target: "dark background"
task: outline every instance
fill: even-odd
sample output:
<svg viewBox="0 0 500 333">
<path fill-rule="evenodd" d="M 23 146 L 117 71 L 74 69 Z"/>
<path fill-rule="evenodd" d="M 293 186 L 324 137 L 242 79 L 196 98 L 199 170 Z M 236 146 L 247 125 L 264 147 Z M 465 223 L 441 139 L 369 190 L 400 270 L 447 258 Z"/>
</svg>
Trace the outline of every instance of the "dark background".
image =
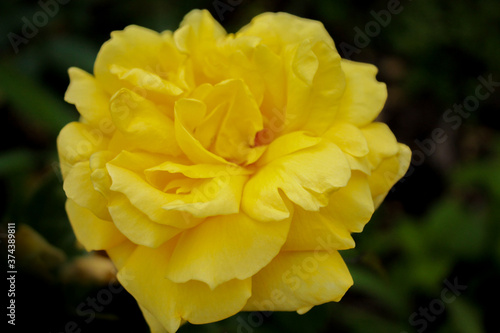
<svg viewBox="0 0 500 333">
<path fill-rule="evenodd" d="M 257 14 L 267 11 L 283 11 L 323 22 L 343 57 L 375 64 L 379 69 L 378 79 L 387 83 L 389 98 L 379 119 L 388 123 L 398 139 L 413 150 L 414 158 L 408 174 L 395 187 L 361 235 L 355 235 L 357 248 L 342 253 L 356 282 L 340 302 L 322 305 L 301 316 L 294 313 L 242 313 L 219 323 L 201 326 L 185 325 L 178 332 L 461 332 L 465 333 L 498 332 L 497 320 L 500 274 L 500 141 L 498 117 L 500 102 L 500 2 L 493 0 L 401 1 L 398 6 L 396 1 L 262 1 L 228 0 L 212 1 L 44 0 L 38 1 L 1 1 L 0 8 L 0 200 L 2 272 L 7 272 L 7 222 L 14 222 L 18 231 L 16 247 L 16 328 L 34 329 L 38 332 L 148 332 L 147 327 L 133 298 L 124 291 L 111 293 L 109 268 L 98 254 L 88 255 L 77 246 L 64 210 L 64 194 L 58 166 L 55 142 L 58 132 L 67 123 L 78 118 L 76 110 L 62 100 L 68 84 L 67 67 L 75 66 L 91 72 L 97 51 L 112 31 L 135 23 L 158 31 L 176 29 L 183 16 L 193 8 L 206 8 L 230 32 L 235 32 Z M 9 285 L 5 284 L 3 306 L 5 310 Z M 478 88 L 484 80 L 492 82 L 489 87 Z M 93 308 L 91 304 L 93 298 L 102 300 Z"/>
</svg>

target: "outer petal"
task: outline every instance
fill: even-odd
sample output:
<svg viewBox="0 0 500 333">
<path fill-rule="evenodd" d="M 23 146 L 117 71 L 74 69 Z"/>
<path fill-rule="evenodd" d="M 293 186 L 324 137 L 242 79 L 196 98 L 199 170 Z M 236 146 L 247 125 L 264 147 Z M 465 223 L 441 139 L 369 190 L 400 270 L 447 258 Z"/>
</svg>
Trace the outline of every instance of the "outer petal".
<svg viewBox="0 0 500 333">
<path fill-rule="evenodd" d="M 367 156 L 360 157 L 356 157 L 346 153 L 345 155 L 347 160 L 348 160 L 350 167 L 352 171 L 357 170 L 355 171 L 360 171 L 366 174 L 366 175 L 370 175 L 372 170 L 372 167 L 367 157 Z"/>
<path fill-rule="evenodd" d="M 302 18 L 286 13 L 281 12 L 279 13 L 264 13 L 257 16 L 252 19 L 251 23 L 243 27 L 236 35 L 237 37 L 244 36 L 256 36 L 261 38 L 263 43 L 273 48 L 278 54 L 281 47 L 285 45 L 299 43 L 307 39 L 314 41 L 322 41 L 332 48 L 334 48 L 334 44 L 332 39 L 321 22 Z"/>
<path fill-rule="evenodd" d="M 333 218 L 326 210 L 322 209 L 318 212 L 306 211 L 297 206 L 293 215 L 292 222 L 287 240 L 283 247 L 283 251 L 304 251 L 325 250 L 325 246 L 332 250 L 339 250 L 353 248 L 355 244 L 345 224 Z"/>
<path fill-rule="evenodd" d="M 211 15 L 207 10 L 195 10 L 197 9 L 191 11 L 186 15 L 181 23 L 179 29 L 174 34 L 175 41 L 177 46 L 181 51 L 186 52 L 193 51 L 207 44 L 209 45 L 218 39 L 226 35 L 226 31 Z M 200 42 L 203 45 L 199 45 Z"/>
<path fill-rule="evenodd" d="M 130 257 L 123 268 L 118 272 L 118 279 L 137 300 L 140 306 L 144 308 L 153 316 L 170 332 L 174 332 L 179 328 L 182 318 L 194 324 L 201 324 L 221 320 L 233 315 L 241 310 L 250 296 L 251 279 L 241 280 L 235 279 L 223 284 L 212 290 L 204 283 L 195 281 L 179 284 L 171 281 L 165 277 L 165 269 L 171 255 L 175 242 L 170 242 L 159 248 L 155 249 L 139 246 Z"/>
<path fill-rule="evenodd" d="M 103 150 L 105 151 L 100 151 L 93 154 L 90 159 L 89 162 L 91 172 L 90 177 L 94 189 L 99 192 L 107 201 L 110 193 L 111 179 L 107 170 L 106 165 L 108 162 L 116 157 L 116 153 L 109 151 Z"/>
<path fill-rule="evenodd" d="M 84 161 L 88 161 L 92 154 L 98 151 L 106 149 L 109 142 L 109 140 L 100 130 L 93 128 L 89 125 L 77 122 L 73 122 L 66 125 L 61 131 L 57 139 L 57 145 L 63 178 L 67 175 L 71 167 L 78 162 Z"/>
<path fill-rule="evenodd" d="M 280 190 L 293 202 L 306 210 L 315 211 L 326 204 L 327 195 L 333 190 L 345 186 L 350 176 L 350 171 L 348 163 L 340 149 L 332 143 L 327 141 L 280 158 L 268 164 L 262 168 L 249 180 L 244 189 L 242 200 L 242 209 L 250 216 L 261 221 L 282 220 L 290 215 L 281 195 Z"/>
<path fill-rule="evenodd" d="M 329 128 L 323 137 L 327 138 L 339 146 L 343 151 L 356 157 L 362 157 L 367 155 L 369 151 L 367 141 L 364 136 L 362 132 L 355 126 L 349 123 L 345 122 L 336 122 L 333 126 Z"/>
<path fill-rule="evenodd" d="M 346 121 L 358 126 L 364 126 L 372 122 L 378 115 L 382 109 L 387 98 L 387 93 L 386 84 L 376 81 L 377 68 L 370 64 L 355 62 L 343 59 L 341 65 L 345 75 L 346 85 L 345 90 L 337 116 L 338 120 Z"/>
<path fill-rule="evenodd" d="M 63 186 L 66 196 L 80 206 L 88 209 L 100 218 L 109 221 L 110 219 L 109 213 L 107 209 L 107 201 L 102 194 L 95 190 L 91 178 L 91 172 L 89 164 L 89 161 L 82 161 L 74 165 L 69 172 L 65 179 Z"/>
<path fill-rule="evenodd" d="M 394 135 L 387 125 L 379 122 L 374 122 L 362 128 L 361 129 L 368 145 L 369 153 L 367 157 L 373 169 L 378 167 L 382 160 L 395 155 L 398 153 L 399 149 L 398 143 Z"/>
<path fill-rule="evenodd" d="M 364 226 L 370 219 L 375 209 L 369 184 L 368 185 L 367 176 L 359 172 L 353 172 L 350 180 L 347 186 L 335 192 L 333 192 L 329 199 L 329 204 L 323 209 L 323 213 L 336 221 L 343 223 L 350 232 L 361 232 Z"/>
<path fill-rule="evenodd" d="M 174 33 L 174 39 L 177 49 L 181 52 L 189 55 L 189 59 L 193 65 L 194 77 L 198 84 L 207 82 L 215 84 L 220 80 L 221 75 L 227 67 L 226 60 L 222 55 L 215 47 L 218 41 L 221 41 L 226 34 L 224 29 L 210 14 L 207 10 L 193 10 L 186 15 L 179 28 Z"/>
<path fill-rule="evenodd" d="M 119 193 L 116 193 L 110 196 L 110 201 L 108 207 L 113 221 L 116 226 L 128 239 L 136 244 L 152 247 L 157 247 L 178 234 L 183 230 L 166 225 L 156 223 L 152 221 L 142 212 L 135 208 L 125 196 Z"/>
<path fill-rule="evenodd" d="M 267 266 L 252 278 L 252 296 L 245 305 L 244 311 L 297 311 L 302 314 L 313 306 L 333 301 L 339 301 L 353 282 L 345 263 L 337 251 L 330 250 L 330 252 L 322 251 L 294 252 L 282 252 Z"/>
<path fill-rule="evenodd" d="M 117 245 L 125 240 L 125 238 L 115 226 L 112 222 L 100 219 L 87 209 L 80 206 L 70 199 L 68 199 L 66 203 L 66 210 L 76 236 L 79 241 L 83 244 L 87 251 L 106 249 Z"/>
<path fill-rule="evenodd" d="M 121 270 L 130 257 L 138 246 L 126 239 L 126 240 L 119 244 L 113 247 L 106 249 L 107 253 L 113 262 L 117 270 Z M 132 276 L 126 276 L 127 280 L 132 279 Z"/>
<path fill-rule="evenodd" d="M 181 94 L 183 90 L 171 82 L 163 78 L 159 75 L 146 69 L 136 68 L 128 68 L 113 64 L 110 67 L 110 72 L 116 76 L 125 83 L 127 83 L 139 90 L 143 89 L 148 91 L 148 92 L 161 94 L 165 98 L 172 96 L 177 96 Z M 144 90 L 140 92 L 146 93 Z"/>
<path fill-rule="evenodd" d="M 127 68 L 112 64 L 110 67 L 110 72 L 120 80 L 120 84 L 129 89 L 137 92 L 143 96 L 162 104 L 168 104 L 170 108 L 172 104 L 183 92 L 183 90 L 175 84 L 163 78 L 158 74 L 139 68 Z"/>
<path fill-rule="evenodd" d="M 151 332 L 152 333 L 169 333 L 158 319 L 155 318 L 147 309 L 142 306 L 140 306 L 141 312 L 142 312 Z"/>
<path fill-rule="evenodd" d="M 108 135 L 114 130 L 110 125 L 109 104 L 110 95 L 107 94 L 96 79 L 90 74 L 78 68 L 72 67 L 68 70 L 70 79 L 70 84 L 64 96 L 65 101 L 69 103 L 74 104 L 84 120 L 89 122 L 93 126 L 97 128 L 101 128 L 102 131 L 109 129 L 105 134 Z"/>
<path fill-rule="evenodd" d="M 171 280 L 178 283 L 194 280 L 205 282 L 213 289 L 219 285 L 235 278 L 243 280 L 252 276 L 265 266 L 277 255 L 286 239 L 291 220 L 278 221 L 271 223 L 266 223 L 253 220 L 243 213 L 238 214 L 209 218 L 196 227 L 185 231 L 180 237 L 168 265 L 167 272 L 167 277 Z"/>
<path fill-rule="evenodd" d="M 351 232 L 361 232 L 364 226 L 370 219 L 375 209 L 369 184 L 366 175 L 359 172 L 353 172 L 348 184 L 344 187 L 332 193 L 329 198 L 328 206 L 320 208 L 320 212 L 311 212 L 305 211 L 297 207 L 294 214 L 287 241 L 282 250 L 294 251 L 321 250 L 333 249 L 337 250 L 346 249 L 354 247 L 354 242 L 351 236 Z"/>
<path fill-rule="evenodd" d="M 406 145 L 398 144 L 398 153 L 395 155 L 382 161 L 377 169 L 374 171 L 369 179 L 369 183 L 375 205 L 377 208 L 381 203 L 388 192 L 397 181 L 402 178 L 408 169 L 411 158 L 411 151 Z"/>
<path fill-rule="evenodd" d="M 137 68 L 145 70 L 152 73 L 156 73 L 160 74 L 163 70 L 159 66 L 159 59 L 163 46 L 164 40 L 159 33 L 139 26 L 132 25 L 127 27 L 122 31 L 115 31 L 111 33 L 111 39 L 104 43 L 97 56 L 94 66 L 94 73 L 96 78 L 103 86 L 110 95 L 114 94 L 122 85 L 116 75 L 111 72 L 111 66 L 118 66 L 128 69 Z"/>
<path fill-rule="evenodd" d="M 322 42 L 313 44 L 306 40 L 302 44 L 287 52 L 285 59 L 290 58 L 289 68 L 287 69 L 288 77 L 287 88 L 287 111 L 285 127 L 285 132 L 301 129 L 320 135 L 326 130 L 333 121 L 338 108 L 341 102 L 341 97 L 344 92 L 345 84 L 344 74 L 341 68 L 341 59 L 335 49 Z"/>
</svg>

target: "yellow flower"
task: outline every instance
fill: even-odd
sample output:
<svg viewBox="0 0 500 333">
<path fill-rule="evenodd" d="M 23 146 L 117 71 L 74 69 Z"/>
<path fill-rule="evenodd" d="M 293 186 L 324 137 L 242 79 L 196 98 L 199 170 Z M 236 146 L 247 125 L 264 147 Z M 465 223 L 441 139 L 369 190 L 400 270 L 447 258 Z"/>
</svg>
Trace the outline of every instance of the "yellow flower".
<svg viewBox="0 0 500 333">
<path fill-rule="evenodd" d="M 113 33 L 112 38 L 102 46 L 95 63 L 94 76 L 76 68 L 69 69 L 71 82 L 65 96 L 66 101 L 75 105 L 81 116 L 80 121 L 68 124 L 59 134 L 58 147 L 67 199 L 66 208 L 77 238 L 89 250 L 105 249 L 118 269 L 118 278 L 139 304 L 153 332 L 175 332 L 184 321 L 198 324 L 218 321 L 242 311 L 266 310 L 306 312 L 315 305 L 340 300 L 353 281 L 338 251 L 354 247 L 351 232 L 360 232 L 395 182 L 404 175 L 410 160 L 410 150 L 398 142 L 385 124 L 374 121 L 386 101 L 386 86 L 375 79 L 375 66 L 341 59 L 332 40 L 321 23 L 282 13 L 266 13 L 258 16 L 236 34 L 229 34 L 205 11 L 193 10 L 183 20 L 178 30 L 159 33 L 135 25 Z"/>
</svg>

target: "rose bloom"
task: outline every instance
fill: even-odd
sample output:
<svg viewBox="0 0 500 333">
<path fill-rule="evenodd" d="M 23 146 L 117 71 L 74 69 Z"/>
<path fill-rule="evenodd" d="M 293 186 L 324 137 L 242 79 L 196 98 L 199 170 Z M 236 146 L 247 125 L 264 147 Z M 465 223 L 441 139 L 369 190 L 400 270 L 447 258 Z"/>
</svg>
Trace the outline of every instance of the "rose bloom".
<svg viewBox="0 0 500 333">
<path fill-rule="evenodd" d="M 64 100 L 76 106 L 82 118 L 65 126 L 58 137 L 58 148 L 67 199 L 66 209 L 77 238 L 88 250 L 106 250 L 118 270 L 118 279 L 135 298 L 153 332 L 174 332 L 186 321 L 196 324 L 218 321 L 242 311 L 296 311 L 301 314 L 322 303 L 340 300 L 353 282 L 346 266 L 338 251 L 355 247 L 351 232 L 360 232 L 395 182 L 403 176 L 409 165 L 410 151 L 405 145 L 399 144 L 387 125 L 375 121 L 387 98 L 386 86 L 375 79 L 375 66 L 341 59 L 330 36 L 320 22 L 300 18 L 284 13 L 263 13 L 235 34 L 227 34 L 207 11 L 193 10 L 184 19 L 177 30 L 158 33 L 136 25 L 114 32 L 98 53 L 93 75 L 76 68 L 69 69 L 70 81 Z"/>
</svg>

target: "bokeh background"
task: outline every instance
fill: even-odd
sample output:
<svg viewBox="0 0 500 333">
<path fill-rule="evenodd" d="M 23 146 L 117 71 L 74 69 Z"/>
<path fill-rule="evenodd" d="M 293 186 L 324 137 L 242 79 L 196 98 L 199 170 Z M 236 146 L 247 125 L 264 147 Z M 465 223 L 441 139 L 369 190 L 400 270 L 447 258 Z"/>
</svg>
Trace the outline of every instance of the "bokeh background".
<svg viewBox="0 0 500 333">
<path fill-rule="evenodd" d="M 230 32 L 235 32 L 257 14 L 267 11 L 283 11 L 324 22 L 343 57 L 375 64 L 379 69 L 378 79 L 388 84 L 389 97 L 380 119 L 388 123 L 400 142 L 407 143 L 415 153 L 409 173 L 394 188 L 362 234 L 356 235 L 357 248 L 343 252 L 355 282 L 340 303 L 331 303 L 316 307 L 303 316 L 292 313 L 242 313 L 221 322 L 203 326 L 185 325 L 178 332 L 196 332 L 461 332 L 466 333 L 499 332 L 498 316 L 500 292 L 500 144 L 498 115 L 500 110 L 500 5 L 498 0 L 384 1 L 287 1 L 207 0 L 199 1 L 59 0 L 23 1 L 1 1 L 0 8 L 0 213 L 1 274 L 7 271 L 7 222 L 16 223 L 17 232 L 16 329 L 36 328 L 36 332 L 149 332 L 134 299 L 114 283 L 112 267 L 101 253 L 86 254 L 77 244 L 64 210 L 64 194 L 58 165 L 55 141 L 59 131 L 66 123 L 78 119 L 76 110 L 62 100 L 69 82 L 66 69 L 74 65 L 90 72 L 98 50 L 111 32 L 135 23 L 158 31 L 176 29 L 183 16 L 192 8 L 206 8 Z M 9 286 L 0 291 L 4 300 Z"/>
</svg>

